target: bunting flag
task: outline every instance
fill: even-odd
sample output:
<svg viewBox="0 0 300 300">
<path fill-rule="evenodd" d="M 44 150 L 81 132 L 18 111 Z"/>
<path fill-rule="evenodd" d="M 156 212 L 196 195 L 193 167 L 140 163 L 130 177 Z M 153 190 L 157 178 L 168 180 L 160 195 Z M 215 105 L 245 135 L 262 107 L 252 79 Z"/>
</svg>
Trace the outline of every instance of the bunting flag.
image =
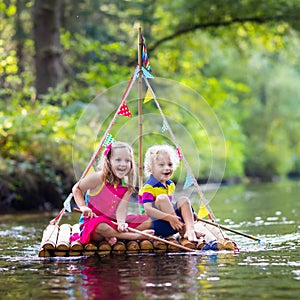
<svg viewBox="0 0 300 300">
<path fill-rule="evenodd" d="M 164 122 L 162 126 L 161 132 L 163 133 L 164 132 L 168 130 L 168 127 L 166 123 Z"/>
<path fill-rule="evenodd" d="M 201 202 L 198 213 L 198 217 L 201 218 L 205 218 L 203 217 L 209 216 L 209 213 L 205 206 L 203 202 Z"/>
<path fill-rule="evenodd" d="M 176 148 L 176 149 L 179 159 L 182 159 L 183 157 L 183 155 L 179 148 Z"/>
<path fill-rule="evenodd" d="M 71 193 L 64 202 L 63 205 L 66 211 L 68 212 L 72 212 L 71 201 L 73 197 L 73 194 Z"/>
<path fill-rule="evenodd" d="M 124 102 L 119 109 L 118 114 L 119 115 L 125 116 L 131 118 L 132 116 L 131 112 L 130 112 L 128 107 L 126 103 Z"/>
<path fill-rule="evenodd" d="M 142 77 L 150 79 L 155 77 L 143 67 L 142 68 Z M 139 77 L 139 66 L 137 66 L 134 72 L 134 77 L 137 78 Z"/>
<path fill-rule="evenodd" d="M 193 179 L 190 175 L 189 172 L 186 177 L 185 182 L 183 188 L 183 189 L 187 189 L 189 187 L 193 185 Z"/>
<path fill-rule="evenodd" d="M 148 88 L 144 99 L 144 103 L 146 103 L 152 100 L 153 98 L 154 100 L 154 97 L 150 89 Z"/>
<path fill-rule="evenodd" d="M 145 39 L 143 35 L 142 36 L 142 66 L 146 68 L 145 69 L 149 72 L 151 72 L 152 71 L 149 60 L 147 52 L 147 48 Z"/>
<path fill-rule="evenodd" d="M 111 134 L 109 133 L 108 133 L 104 142 L 103 145 L 105 147 L 110 144 L 114 142 L 115 140 Z"/>
</svg>

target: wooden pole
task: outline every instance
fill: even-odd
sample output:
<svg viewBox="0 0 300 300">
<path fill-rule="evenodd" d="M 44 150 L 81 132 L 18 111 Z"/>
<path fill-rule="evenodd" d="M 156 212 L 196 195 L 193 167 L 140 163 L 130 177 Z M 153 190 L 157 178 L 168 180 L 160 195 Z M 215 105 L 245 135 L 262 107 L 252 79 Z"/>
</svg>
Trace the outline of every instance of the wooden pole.
<svg viewBox="0 0 300 300">
<path fill-rule="evenodd" d="M 142 49 L 143 43 L 142 39 L 141 28 L 139 28 L 138 33 L 138 64 L 139 68 L 138 75 L 138 126 L 139 130 L 138 135 L 138 184 L 139 190 L 142 186 L 143 182 L 143 158 L 142 137 L 143 130 L 142 121 L 142 73 L 143 75 L 142 66 Z"/>
<path fill-rule="evenodd" d="M 195 249 L 192 249 L 184 246 L 178 243 L 178 244 L 164 239 L 157 236 L 153 235 L 147 233 L 130 227 L 128 227 L 128 229 L 129 231 L 143 235 L 154 240 L 160 241 L 167 244 L 174 246 L 183 250 L 191 252 L 195 252 Z M 116 225 L 118 224 L 116 222 L 112 222 Z"/>
<path fill-rule="evenodd" d="M 246 234 L 241 232 L 227 227 L 204 219 L 198 218 L 197 221 L 199 221 L 212 225 L 221 229 L 223 229 L 239 235 L 249 238 L 258 242 L 259 243 L 260 243 L 260 239 L 254 236 Z"/>
</svg>

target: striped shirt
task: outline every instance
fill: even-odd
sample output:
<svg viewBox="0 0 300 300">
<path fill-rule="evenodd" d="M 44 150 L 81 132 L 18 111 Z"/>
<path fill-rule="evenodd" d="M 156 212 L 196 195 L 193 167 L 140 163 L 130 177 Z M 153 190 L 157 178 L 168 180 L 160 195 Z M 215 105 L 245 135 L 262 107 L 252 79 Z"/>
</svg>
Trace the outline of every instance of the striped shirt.
<svg viewBox="0 0 300 300">
<path fill-rule="evenodd" d="M 145 203 L 150 202 L 154 203 L 158 195 L 164 194 L 168 195 L 169 198 L 172 203 L 173 196 L 175 191 L 175 185 L 173 181 L 169 180 L 166 183 L 166 185 L 163 184 L 151 175 L 149 179 L 145 182 L 142 188 L 140 189 L 138 197 L 138 202 L 140 206 L 143 206 Z"/>
</svg>

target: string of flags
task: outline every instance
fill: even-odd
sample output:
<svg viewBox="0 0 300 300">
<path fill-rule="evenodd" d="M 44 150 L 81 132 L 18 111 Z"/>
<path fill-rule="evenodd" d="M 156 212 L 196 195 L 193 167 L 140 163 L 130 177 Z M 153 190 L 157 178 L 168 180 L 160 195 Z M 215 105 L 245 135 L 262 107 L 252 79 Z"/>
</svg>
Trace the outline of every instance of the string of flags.
<svg viewBox="0 0 300 300">
<path fill-rule="evenodd" d="M 142 40 L 142 64 L 148 72 L 151 72 L 152 71 L 149 60 L 147 50 L 146 42 L 144 37 L 143 35 L 141 36 Z"/>
</svg>

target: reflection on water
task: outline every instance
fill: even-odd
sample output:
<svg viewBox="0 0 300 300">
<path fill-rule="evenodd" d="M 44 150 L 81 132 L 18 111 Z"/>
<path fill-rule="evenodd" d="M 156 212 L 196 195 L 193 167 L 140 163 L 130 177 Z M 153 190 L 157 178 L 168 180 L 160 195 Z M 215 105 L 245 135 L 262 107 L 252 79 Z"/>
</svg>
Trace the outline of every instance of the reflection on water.
<svg viewBox="0 0 300 300">
<path fill-rule="evenodd" d="M 127 255 L 40 259 L 37 254 L 43 230 L 53 216 L 37 215 L 4 216 L 0 228 L 1 239 L 0 250 L 0 299 L 146 299 L 269 299 L 297 299 L 299 294 L 300 267 L 299 246 L 300 242 L 298 190 L 300 185 L 296 182 L 269 184 L 254 186 L 238 186 L 221 188 L 211 206 L 223 225 L 261 238 L 261 244 L 247 238 L 229 233 L 240 247 L 240 253 L 222 252 L 210 252 L 159 254 Z M 65 222 L 72 222 L 68 218 Z"/>
</svg>

